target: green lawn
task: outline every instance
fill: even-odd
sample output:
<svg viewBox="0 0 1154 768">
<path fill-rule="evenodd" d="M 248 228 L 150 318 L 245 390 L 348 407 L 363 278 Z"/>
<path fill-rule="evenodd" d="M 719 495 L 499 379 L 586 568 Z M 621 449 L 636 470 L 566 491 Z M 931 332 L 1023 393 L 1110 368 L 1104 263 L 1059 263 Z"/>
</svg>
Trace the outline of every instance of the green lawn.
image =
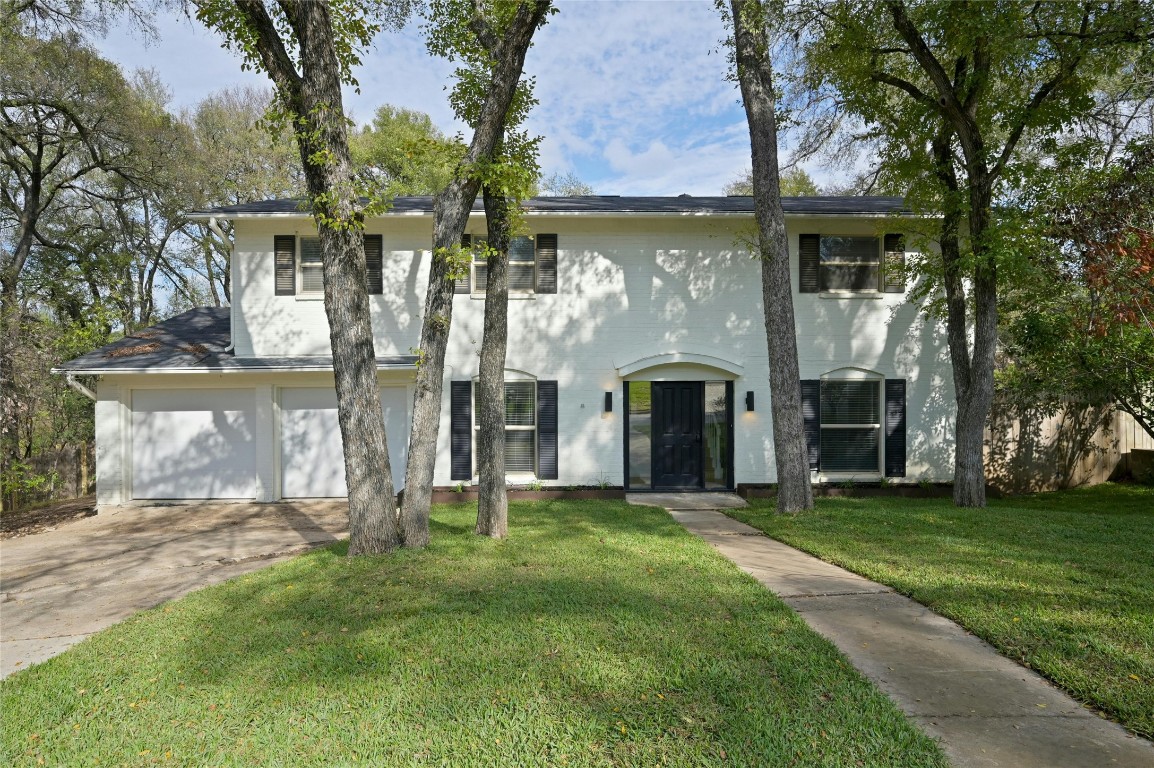
<svg viewBox="0 0 1154 768">
<path fill-rule="evenodd" d="M 1000 649 L 1004 654 L 1034 668 L 1084 702 L 1091 703 L 1139 734 L 1154 738 L 1154 488 L 1108 484 L 1086 489 L 991 501 L 988 510 L 957 509 L 947 500 L 819 498 L 815 512 L 792 516 L 775 515 L 770 501 L 732 514 L 780 540 L 890 586 L 954 620 Z"/>
<path fill-rule="evenodd" d="M 599 765 L 946 766 L 940 751 L 777 599 L 680 528 L 662 511 L 614 502 L 513 503 L 510 541 L 497 543 L 473 536 L 474 505 L 436 508 L 430 548 L 381 558 L 345 559 L 341 544 L 198 593 L 120 624 L 44 664 L 17 674 L 1 685 L 0 764 L 7 765 L 341 765 L 349 764 L 466 766 Z"/>
</svg>

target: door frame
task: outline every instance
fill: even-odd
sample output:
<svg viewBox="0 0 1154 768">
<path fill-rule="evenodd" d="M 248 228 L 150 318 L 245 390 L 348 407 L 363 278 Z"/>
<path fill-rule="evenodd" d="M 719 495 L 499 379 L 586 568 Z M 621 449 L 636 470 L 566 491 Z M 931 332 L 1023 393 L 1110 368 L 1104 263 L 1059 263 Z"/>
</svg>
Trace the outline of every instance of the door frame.
<svg viewBox="0 0 1154 768">
<path fill-rule="evenodd" d="M 623 487 L 628 492 L 707 492 L 733 491 L 736 486 L 734 469 L 735 445 L 735 405 L 734 400 L 735 388 L 733 379 L 707 379 L 677 380 L 700 384 L 702 400 L 701 414 L 702 448 L 702 485 L 698 487 L 683 487 L 677 488 L 653 486 L 652 461 L 649 486 L 635 487 L 630 485 L 629 444 L 630 433 L 629 414 L 629 388 L 631 383 L 650 385 L 675 382 L 640 380 L 633 382 L 625 380 L 622 385 L 623 439 L 622 450 L 623 472 Z M 705 385 L 713 382 L 721 382 L 725 384 L 726 400 L 726 447 L 724 459 L 727 478 L 726 487 L 705 488 L 704 434 L 705 416 Z M 652 435 L 650 449 L 652 455 Z"/>
</svg>

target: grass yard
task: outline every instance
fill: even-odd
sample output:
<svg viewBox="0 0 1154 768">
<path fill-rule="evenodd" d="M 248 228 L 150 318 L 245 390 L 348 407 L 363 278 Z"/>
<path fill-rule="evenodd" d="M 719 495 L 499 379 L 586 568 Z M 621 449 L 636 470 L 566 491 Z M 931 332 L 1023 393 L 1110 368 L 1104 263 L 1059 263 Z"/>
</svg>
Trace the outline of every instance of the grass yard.
<svg viewBox="0 0 1154 768">
<path fill-rule="evenodd" d="M 239 765 L 638 766 L 675 765 L 946 766 L 941 751 L 782 603 L 658 510 L 600 501 L 511 504 L 511 540 L 496 543 L 473 536 L 475 505 L 436 508 L 431 546 L 425 551 L 349 560 L 342 544 L 200 592 L 117 625 L 61 656 L 0 683 L 0 765 Z"/>
<path fill-rule="evenodd" d="M 1083 701 L 1092 704 L 1141 735 L 1154 738 L 1154 487 L 1108 484 L 1085 489 L 992 501 L 986 510 L 957 510 L 948 499 L 852 498 L 818 499 L 815 512 L 794 516 L 777 516 L 769 500 L 747 510 L 733 510 L 733 516 L 757 527 L 773 537 L 894 588 L 955 621 L 1000 649 L 1004 654 L 1035 669 Z"/>
</svg>

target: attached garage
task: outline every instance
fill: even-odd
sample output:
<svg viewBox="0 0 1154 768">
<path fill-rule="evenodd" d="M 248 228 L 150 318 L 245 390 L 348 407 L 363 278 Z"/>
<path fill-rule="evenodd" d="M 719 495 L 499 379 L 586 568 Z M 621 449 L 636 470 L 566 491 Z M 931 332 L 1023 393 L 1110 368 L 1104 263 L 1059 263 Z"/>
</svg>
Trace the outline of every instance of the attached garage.
<svg viewBox="0 0 1154 768">
<path fill-rule="evenodd" d="M 280 389 L 280 410 L 281 496 L 287 498 L 346 497 L 347 493 L 341 437 L 337 415 L 335 390 L 328 388 L 295 387 Z M 406 402 L 406 389 L 402 387 L 385 387 L 380 391 L 394 484 L 398 489 L 403 481 L 408 433 Z"/>
<path fill-rule="evenodd" d="M 189 499 L 252 498 L 257 495 L 255 441 L 255 391 L 250 388 L 204 389 L 133 390 L 131 396 L 131 497 L 135 499 Z"/>
</svg>

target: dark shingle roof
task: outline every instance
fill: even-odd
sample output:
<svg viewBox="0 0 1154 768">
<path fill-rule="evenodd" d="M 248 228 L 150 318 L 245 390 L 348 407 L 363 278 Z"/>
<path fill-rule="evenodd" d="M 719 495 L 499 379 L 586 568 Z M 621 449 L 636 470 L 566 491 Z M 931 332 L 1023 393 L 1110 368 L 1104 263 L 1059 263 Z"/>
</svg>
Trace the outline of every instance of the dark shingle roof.
<svg viewBox="0 0 1154 768">
<path fill-rule="evenodd" d="M 230 309 L 226 307 L 199 307 L 188 311 L 55 367 L 54 372 L 90 374 L 150 371 L 214 370 L 234 372 L 294 369 L 332 370 L 332 356 L 238 358 L 231 352 L 224 352 L 230 341 Z M 416 362 L 416 355 L 377 357 L 377 368 L 412 368 Z"/>
<path fill-rule="evenodd" d="M 683 195 L 674 197 L 585 196 L 577 197 L 536 197 L 525 201 L 524 208 L 531 213 L 611 213 L 752 214 L 754 198 L 746 196 L 698 197 Z M 909 213 L 902 197 L 862 196 L 814 196 L 810 197 L 786 197 L 781 200 L 786 214 L 803 215 L 836 215 Z M 235 216 L 290 214 L 309 215 L 300 199 L 275 199 L 227 206 L 191 213 L 193 217 L 218 216 L 224 218 Z M 390 214 L 432 214 L 432 197 L 395 197 Z M 473 211 L 483 211 L 482 201 L 478 198 L 473 205 Z"/>
</svg>

